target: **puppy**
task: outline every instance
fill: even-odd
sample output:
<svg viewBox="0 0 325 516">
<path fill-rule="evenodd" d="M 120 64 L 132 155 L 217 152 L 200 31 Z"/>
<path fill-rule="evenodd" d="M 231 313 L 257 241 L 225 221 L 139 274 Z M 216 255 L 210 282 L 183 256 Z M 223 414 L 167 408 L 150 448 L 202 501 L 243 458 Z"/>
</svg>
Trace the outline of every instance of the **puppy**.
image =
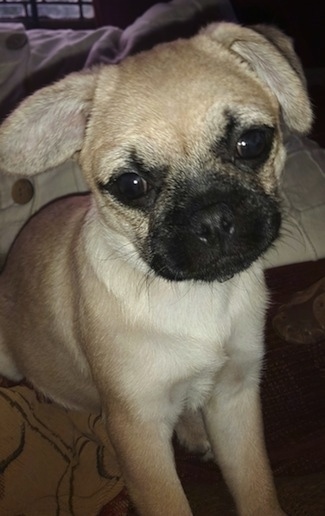
<svg viewBox="0 0 325 516">
<path fill-rule="evenodd" d="M 279 181 L 285 158 L 283 128 L 304 134 L 310 127 L 312 116 L 301 68 L 290 41 L 276 29 L 266 27 L 244 28 L 230 23 L 212 24 L 189 40 L 177 40 L 131 57 L 118 65 L 102 67 L 72 75 L 28 98 L 4 123 L 0 131 L 0 168 L 7 173 L 32 176 L 76 156 L 90 189 L 90 195 L 65 198 L 42 210 L 27 224 L 13 246 L 0 281 L 0 373 L 14 379 L 25 377 L 41 392 L 67 407 L 102 412 L 128 490 L 140 515 L 183 516 L 192 514 L 175 469 L 171 440 L 175 428 L 182 443 L 216 458 L 235 500 L 239 515 L 274 516 L 284 514 L 278 504 L 263 440 L 259 392 L 259 384 L 263 352 L 263 325 L 267 297 L 260 258 L 279 235 L 281 215 L 278 193 Z"/>
</svg>

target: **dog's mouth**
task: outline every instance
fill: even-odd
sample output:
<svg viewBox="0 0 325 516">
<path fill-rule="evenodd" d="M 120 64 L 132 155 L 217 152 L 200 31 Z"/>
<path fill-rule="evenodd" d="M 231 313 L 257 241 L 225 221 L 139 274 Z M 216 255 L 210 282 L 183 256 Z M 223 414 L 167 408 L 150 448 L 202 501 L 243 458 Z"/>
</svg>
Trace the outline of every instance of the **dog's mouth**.
<svg viewBox="0 0 325 516">
<path fill-rule="evenodd" d="M 216 281 L 223 282 L 228 280 L 236 274 L 245 270 L 266 251 L 278 236 L 281 222 L 281 215 L 277 201 L 272 197 L 266 194 L 261 190 L 249 191 L 241 186 L 226 192 L 218 192 L 214 195 L 209 194 L 208 198 L 197 198 L 188 202 L 180 208 L 176 206 L 166 211 L 163 217 L 151 224 L 148 240 L 149 257 L 148 261 L 151 268 L 157 275 L 169 280 L 176 281 L 192 280 L 209 282 Z"/>
</svg>

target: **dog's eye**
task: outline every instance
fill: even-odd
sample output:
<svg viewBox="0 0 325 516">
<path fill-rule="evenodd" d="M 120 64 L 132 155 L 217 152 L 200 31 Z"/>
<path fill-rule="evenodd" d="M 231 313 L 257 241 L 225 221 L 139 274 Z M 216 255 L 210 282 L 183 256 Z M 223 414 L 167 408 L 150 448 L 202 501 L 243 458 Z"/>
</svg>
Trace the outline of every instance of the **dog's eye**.
<svg viewBox="0 0 325 516">
<path fill-rule="evenodd" d="M 135 173 L 129 172 L 131 173 L 125 173 L 121 175 L 116 179 L 115 184 L 121 197 L 129 201 L 138 199 L 142 197 L 147 193 L 148 189 L 148 185 L 146 181 L 139 175 Z"/>
<path fill-rule="evenodd" d="M 237 141 L 236 145 L 236 149 L 237 157 L 248 160 L 258 158 L 270 149 L 269 148 L 271 140 L 269 132 L 261 129 L 252 129 L 243 133 Z"/>
<path fill-rule="evenodd" d="M 111 178 L 107 183 L 98 182 L 98 187 L 104 194 L 108 193 L 115 197 L 120 202 L 128 206 L 136 209 L 147 210 L 151 205 L 155 198 L 155 190 L 150 183 L 146 181 L 143 177 L 135 172 L 126 172 Z"/>
</svg>

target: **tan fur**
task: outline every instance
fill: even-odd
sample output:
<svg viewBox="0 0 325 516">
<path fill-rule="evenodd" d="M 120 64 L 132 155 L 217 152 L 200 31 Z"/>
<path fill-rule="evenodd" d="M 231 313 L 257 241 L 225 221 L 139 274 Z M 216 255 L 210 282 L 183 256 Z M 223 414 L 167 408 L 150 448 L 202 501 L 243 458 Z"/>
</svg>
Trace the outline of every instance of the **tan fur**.
<svg viewBox="0 0 325 516">
<path fill-rule="evenodd" d="M 131 151 L 136 150 L 138 159 L 157 173 L 167 173 L 160 200 L 154 208 L 155 216 L 168 207 L 177 184 L 196 184 L 208 170 L 225 179 L 260 188 L 271 198 L 275 197 L 285 157 L 281 128 L 283 122 L 291 130 L 305 132 L 311 124 L 311 113 L 306 91 L 289 42 L 274 28 L 266 39 L 260 31 L 227 24 L 212 25 L 193 38 L 172 42 L 125 60 L 121 65 L 102 67 L 70 76 L 25 100 L 0 128 L 0 168 L 10 174 L 33 175 L 76 155 L 92 194 L 60 200 L 40 212 L 28 224 L 15 243 L 0 281 L 0 373 L 16 379 L 25 376 L 41 391 L 64 406 L 102 412 L 128 488 L 140 515 L 189 516 L 191 511 L 176 474 L 171 444 L 174 427 L 183 443 L 218 460 L 241 515 L 276 516 L 283 514 L 278 504 L 264 447 L 259 398 L 259 384 L 263 347 L 263 325 L 267 296 L 259 260 L 224 283 L 197 281 L 171 282 L 152 272 L 148 264 L 147 240 L 151 229 L 149 215 L 128 207 L 97 187 L 107 183 L 117 170 L 128 170 Z M 241 126 L 267 125 L 275 128 L 274 142 L 267 160 L 253 178 L 239 170 L 230 161 L 226 166 L 217 152 L 211 152 L 215 139 L 225 134 L 228 112 L 234 113 Z"/>
</svg>

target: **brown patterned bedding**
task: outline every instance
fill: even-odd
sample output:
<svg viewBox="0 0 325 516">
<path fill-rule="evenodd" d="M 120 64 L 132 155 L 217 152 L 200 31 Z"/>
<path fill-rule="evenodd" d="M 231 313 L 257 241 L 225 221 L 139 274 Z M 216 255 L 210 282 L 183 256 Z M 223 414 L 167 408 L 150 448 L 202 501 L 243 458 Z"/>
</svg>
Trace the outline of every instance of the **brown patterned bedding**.
<svg viewBox="0 0 325 516">
<path fill-rule="evenodd" d="M 66 410 L 41 398 L 27 384 L 0 388 L 0 515 L 52 516 L 59 514 L 81 516 L 98 514 L 105 504 L 114 501 L 123 490 L 123 483 L 115 463 L 113 450 L 106 438 L 100 416 Z M 127 511 L 127 500 L 123 503 L 117 501 L 116 515 L 122 516 Z M 114 503 L 109 514 L 113 514 Z"/>
</svg>

